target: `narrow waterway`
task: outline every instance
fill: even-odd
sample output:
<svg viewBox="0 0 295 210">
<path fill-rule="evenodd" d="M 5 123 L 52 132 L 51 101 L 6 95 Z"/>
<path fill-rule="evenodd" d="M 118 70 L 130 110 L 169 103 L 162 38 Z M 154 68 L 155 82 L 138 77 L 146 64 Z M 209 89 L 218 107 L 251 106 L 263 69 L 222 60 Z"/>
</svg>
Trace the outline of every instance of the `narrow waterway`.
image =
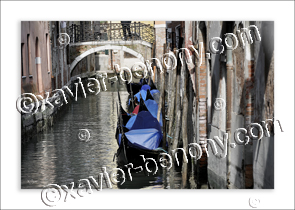
<svg viewBox="0 0 295 210">
<path fill-rule="evenodd" d="M 107 87 L 107 91 L 102 91 L 96 96 L 87 94 L 86 98 L 78 97 L 78 100 L 63 106 L 70 106 L 61 117 L 55 122 L 54 126 L 43 132 L 36 135 L 33 139 L 22 146 L 21 163 L 21 189 L 31 189 L 42 188 L 48 184 L 69 185 L 70 182 L 78 183 L 78 180 L 88 178 L 90 175 L 97 179 L 102 167 L 106 167 L 108 172 L 117 167 L 116 163 L 113 159 L 118 147 L 115 137 L 115 133 L 117 122 L 117 105 L 118 100 L 117 91 L 117 85 L 106 83 Z M 166 189 L 170 187 L 167 181 L 167 175 L 163 175 L 163 170 L 158 170 L 157 174 L 152 176 L 148 176 L 143 173 L 136 173 L 132 174 L 132 181 L 126 180 L 124 184 L 118 186 L 113 185 L 114 190 L 119 188 L 126 189 L 159 188 Z M 79 129 L 88 129 L 90 136 L 89 142 L 83 142 L 78 140 Z M 121 99 L 123 107 L 126 108 L 126 102 L 128 97 L 128 93 L 125 89 L 124 85 L 119 85 Z M 107 187 L 103 181 L 103 188 Z"/>
</svg>

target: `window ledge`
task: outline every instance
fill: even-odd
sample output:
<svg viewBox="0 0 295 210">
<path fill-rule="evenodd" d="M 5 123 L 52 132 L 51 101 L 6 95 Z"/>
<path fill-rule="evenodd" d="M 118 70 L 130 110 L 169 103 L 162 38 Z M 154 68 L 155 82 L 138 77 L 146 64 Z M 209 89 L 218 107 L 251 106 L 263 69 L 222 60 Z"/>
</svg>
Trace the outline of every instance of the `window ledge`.
<svg viewBox="0 0 295 210">
<path fill-rule="evenodd" d="M 26 77 L 27 76 L 22 76 L 22 79 L 25 79 Z"/>
<path fill-rule="evenodd" d="M 29 75 L 29 78 L 33 78 L 33 75 Z"/>
</svg>

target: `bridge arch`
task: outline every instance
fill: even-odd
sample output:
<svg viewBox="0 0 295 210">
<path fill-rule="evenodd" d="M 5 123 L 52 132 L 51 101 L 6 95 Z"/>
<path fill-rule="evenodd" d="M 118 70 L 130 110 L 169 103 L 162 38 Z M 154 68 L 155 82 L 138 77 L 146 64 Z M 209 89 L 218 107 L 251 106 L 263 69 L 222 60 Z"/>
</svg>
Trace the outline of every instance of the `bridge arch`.
<svg viewBox="0 0 295 210">
<path fill-rule="evenodd" d="M 76 57 L 72 63 L 70 65 L 70 74 L 72 74 L 72 72 L 75 67 L 78 63 L 80 61 L 87 56 L 93 53 L 106 50 L 122 50 L 131 54 L 136 57 L 143 62 L 144 62 L 144 57 L 139 53 L 129 48 L 124 46 L 106 45 L 105 46 L 101 46 L 93 48 L 90 49 L 86 51 L 80 55 Z"/>
</svg>

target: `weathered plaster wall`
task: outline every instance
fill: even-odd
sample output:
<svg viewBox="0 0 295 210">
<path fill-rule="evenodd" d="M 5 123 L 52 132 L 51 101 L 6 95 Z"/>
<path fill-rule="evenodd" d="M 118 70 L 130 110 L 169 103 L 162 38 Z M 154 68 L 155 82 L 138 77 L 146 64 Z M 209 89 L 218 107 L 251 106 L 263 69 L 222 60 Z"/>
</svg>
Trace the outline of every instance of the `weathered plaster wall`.
<svg viewBox="0 0 295 210">
<path fill-rule="evenodd" d="M 51 92 L 51 58 L 50 49 L 48 52 L 47 50 L 46 33 L 49 41 L 48 21 L 21 21 L 21 43 L 23 46 L 22 52 L 23 56 L 23 77 L 21 80 L 22 93 L 32 93 L 36 95 L 40 95 L 44 97 L 45 92 Z M 37 55 L 36 40 L 38 37 L 39 51 L 39 55 L 40 59 L 36 59 Z"/>
<path fill-rule="evenodd" d="M 255 41 L 254 55 L 255 76 L 254 93 L 255 97 L 254 102 L 254 122 L 259 122 L 274 118 L 274 46 L 274 21 L 266 21 L 260 22 L 255 22 L 255 24 L 259 30 L 261 37 L 261 42 Z M 262 138 L 260 141 L 253 141 L 253 172 L 254 188 L 259 188 L 274 189 L 274 135 L 273 128 L 269 126 L 271 136 Z"/>
<path fill-rule="evenodd" d="M 223 135 L 226 129 L 226 114 L 225 116 L 226 109 L 221 110 L 217 110 L 214 108 L 214 104 L 217 98 L 221 98 L 226 99 L 226 64 L 224 58 L 224 51 L 223 54 L 211 54 L 210 66 L 211 82 L 211 92 L 210 92 L 212 100 L 210 105 L 211 109 L 211 119 L 208 120 L 212 123 L 208 125 L 208 139 L 212 139 L 217 136 L 219 139 L 223 139 Z M 213 154 L 211 148 L 209 150 L 209 146 L 206 146 L 209 152 L 208 163 L 208 182 L 212 188 L 226 188 L 226 158 L 219 158 Z M 214 37 L 218 37 L 222 38 L 225 30 L 225 26 L 221 23 L 223 22 L 213 21 L 208 23 L 207 30 L 207 35 L 206 46 L 209 46 L 209 41 Z M 217 152 L 222 153 L 221 149 L 219 147 Z M 218 49 L 219 47 L 216 43 L 215 47 Z M 206 51 L 209 52 L 209 47 L 207 47 Z"/>
<path fill-rule="evenodd" d="M 243 48 L 240 42 L 237 48 L 232 52 L 233 58 L 233 79 L 232 96 L 231 129 L 230 143 L 237 143 L 234 138 L 234 133 L 237 128 L 247 128 L 250 123 L 261 123 L 261 121 L 274 117 L 274 99 L 273 92 L 274 86 L 273 82 L 274 76 L 273 54 L 274 50 L 273 45 L 273 22 L 252 22 L 236 21 L 232 32 L 237 35 L 237 31 L 254 24 L 258 27 L 261 37 L 261 42 L 255 41 L 254 34 L 251 32 L 254 43 L 252 44 L 247 43 Z M 208 163 L 208 182 L 212 188 L 226 188 L 229 183 L 231 188 L 274 188 L 274 139 L 272 134 L 270 137 L 263 137 L 261 141 L 252 140 L 246 145 L 238 145 L 234 148 L 229 148 L 230 157 L 229 180 L 227 184 L 227 165 L 226 158 L 220 159 L 211 152 L 211 148 L 208 147 L 209 152 Z M 212 99 L 212 117 L 208 132 L 208 138 L 211 139 L 218 135 L 221 140 L 226 127 L 226 117 L 225 112 L 214 110 L 214 103 L 216 98 L 226 98 L 230 96 L 225 91 L 226 83 L 229 82 L 226 76 L 226 57 L 222 54 L 211 54 L 211 89 Z M 226 31 L 222 22 L 209 22 L 207 30 L 208 40 L 214 37 L 219 37 L 223 40 L 222 44 L 226 47 L 224 41 Z M 240 135 L 242 140 L 244 135 Z M 223 152 L 218 148 L 218 152 Z"/>
</svg>

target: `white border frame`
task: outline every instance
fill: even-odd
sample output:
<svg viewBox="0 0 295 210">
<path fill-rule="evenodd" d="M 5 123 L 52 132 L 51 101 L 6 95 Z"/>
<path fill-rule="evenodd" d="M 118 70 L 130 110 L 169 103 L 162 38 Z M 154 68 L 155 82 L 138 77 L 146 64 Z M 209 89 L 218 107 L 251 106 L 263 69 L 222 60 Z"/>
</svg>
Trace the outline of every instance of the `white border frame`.
<svg viewBox="0 0 295 210">
<path fill-rule="evenodd" d="M 95 2 L 62 2 L 58 1 L 48 2 L 15 2 L 1 1 L 1 208 L 10 208 L 49 209 L 41 201 L 41 190 L 21 190 L 21 175 L 20 116 L 15 107 L 16 100 L 20 93 L 21 88 L 20 63 L 20 52 L 19 54 L 21 24 L 21 20 L 122 20 L 254 20 L 268 20 L 275 21 L 275 117 L 281 121 L 284 132 L 280 132 L 276 125 L 275 148 L 275 190 L 145 190 L 106 190 L 81 198 L 68 200 L 65 204 L 62 200 L 55 208 L 65 208 L 70 209 L 83 208 L 118 208 L 122 209 L 157 208 L 173 209 L 206 208 L 230 209 L 247 208 L 252 209 L 249 205 L 249 197 L 255 197 L 261 200 L 258 208 L 277 209 L 294 208 L 294 89 L 294 2 L 259 2 L 255 1 L 245 2 L 195 2 L 191 1 L 185 2 L 161 2 L 157 1 L 147 2 Z"/>
</svg>

